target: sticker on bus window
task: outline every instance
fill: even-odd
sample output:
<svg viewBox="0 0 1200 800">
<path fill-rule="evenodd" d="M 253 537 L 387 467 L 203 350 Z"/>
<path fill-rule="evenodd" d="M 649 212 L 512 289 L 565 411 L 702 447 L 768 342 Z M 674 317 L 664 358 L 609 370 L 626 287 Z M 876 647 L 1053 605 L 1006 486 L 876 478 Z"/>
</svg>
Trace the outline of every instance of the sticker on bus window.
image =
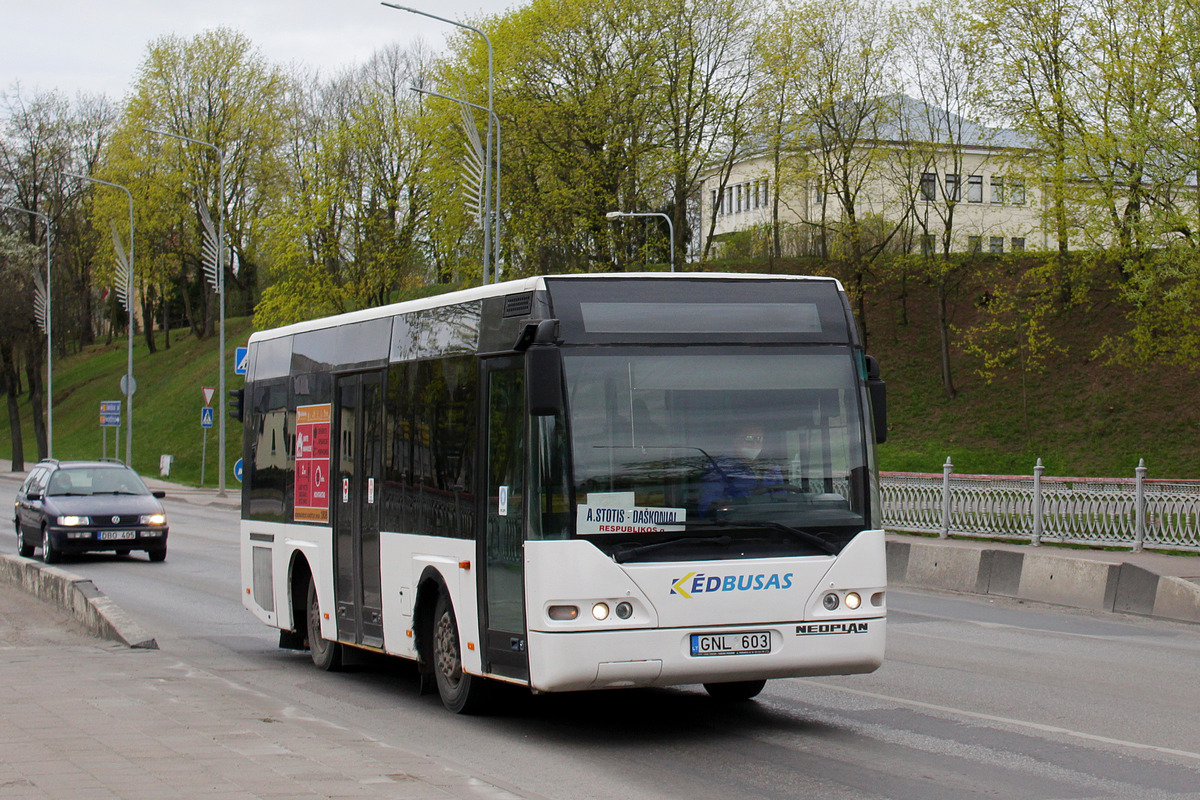
<svg viewBox="0 0 1200 800">
<path fill-rule="evenodd" d="M 652 533 L 684 530 L 687 513 L 685 508 L 656 507 L 636 505 L 633 492 L 616 492 L 612 493 L 591 493 L 578 505 L 577 532 L 583 534 Z"/>
<path fill-rule="evenodd" d="M 298 406 L 296 412 L 295 473 L 294 496 L 294 520 L 299 521 L 329 523 L 329 487 L 331 404 L 320 405 Z"/>
<path fill-rule="evenodd" d="M 509 486 L 500 486 L 498 490 L 498 515 L 504 517 L 508 515 L 508 502 Z"/>
</svg>

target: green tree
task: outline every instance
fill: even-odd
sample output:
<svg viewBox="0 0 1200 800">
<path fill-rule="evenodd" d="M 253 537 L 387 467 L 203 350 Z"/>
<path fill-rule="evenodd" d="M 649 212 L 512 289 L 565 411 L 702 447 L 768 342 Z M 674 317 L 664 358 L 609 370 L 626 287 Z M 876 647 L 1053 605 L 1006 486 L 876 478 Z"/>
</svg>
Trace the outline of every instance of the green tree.
<svg viewBox="0 0 1200 800">
<path fill-rule="evenodd" d="M 241 269 L 234 275 L 232 259 L 226 258 L 225 286 L 232 306 L 240 300 L 244 311 L 252 308 L 257 295 L 258 245 L 262 235 L 261 221 L 279 185 L 279 151 L 283 142 L 291 87 L 283 71 L 267 62 L 245 35 L 226 28 L 213 28 L 187 40 L 170 34 L 150 43 L 118 132 L 105 154 L 104 176 L 131 189 L 136 198 L 140 254 L 135 265 L 145 298 L 167 294 L 169 285 L 179 290 L 193 334 L 204 337 L 212 334 L 217 314 L 216 296 L 200 268 L 202 229 L 198 212 L 201 201 L 207 207 L 214 221 L 224 215 L 226 233 Z M 149 127 L 212 144 L 225 154 L 224 196 L 218 196 L 220 164 L 214 149 L 146 132 Z M 107 217 L 114 210 L 105 206 L 98 212 Z"/>
</svg>

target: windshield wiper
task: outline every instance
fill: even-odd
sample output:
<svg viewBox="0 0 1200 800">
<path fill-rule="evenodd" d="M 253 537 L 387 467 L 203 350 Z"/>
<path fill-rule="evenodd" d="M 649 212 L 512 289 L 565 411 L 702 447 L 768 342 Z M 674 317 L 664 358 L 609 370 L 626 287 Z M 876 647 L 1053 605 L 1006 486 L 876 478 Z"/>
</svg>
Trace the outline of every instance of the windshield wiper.
<svg viewBox="0 0 1200 800">
<path fill-rule="evenodd" d="M 711 523 L 719 527 L 733 527 L 764 528 L 781 531 L 816 547 L 829 555 L 836 555 L 838 551 L 830 542 L 815 534 L 777 522 L 768 520 L 739 520 L 732 522 L 718 520 Z"/>
<path fill-rule="evenodd" d="M 637 556 L 671 546 L 683 544 L 706 544 L 727 545 L 731 543 L 732 538 L 728 536 L 718 537 L 681 537 L 643 545 L 618 545 L 612 555 L 613 560 L 619 563 L 624 563 Z"/>
</svg>

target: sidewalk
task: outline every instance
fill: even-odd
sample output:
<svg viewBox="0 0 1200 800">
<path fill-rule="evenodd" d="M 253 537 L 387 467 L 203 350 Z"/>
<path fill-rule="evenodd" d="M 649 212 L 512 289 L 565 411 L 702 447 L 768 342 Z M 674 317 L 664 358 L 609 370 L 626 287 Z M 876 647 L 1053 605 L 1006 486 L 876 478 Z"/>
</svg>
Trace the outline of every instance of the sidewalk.
<svg viewBox="0 0 1200 800">
<path fill-rule="evenodd" d="M 191 666 L 159 650 L 134 649 L 88 637 L 70 616 L 7 583 L 0 583 L 0 681 L 6 697 L 0 708 L 0 798 L 164 800 L 201 797 L 217 800 L 253 800 L 257 798 L 413 798 L 418 800 L 452 798 L 511 798 L 520 796 L 439 763 L 438 757 L 399 750 L 347 729 L 304 716 L 272 698 Z"/>
</svg>

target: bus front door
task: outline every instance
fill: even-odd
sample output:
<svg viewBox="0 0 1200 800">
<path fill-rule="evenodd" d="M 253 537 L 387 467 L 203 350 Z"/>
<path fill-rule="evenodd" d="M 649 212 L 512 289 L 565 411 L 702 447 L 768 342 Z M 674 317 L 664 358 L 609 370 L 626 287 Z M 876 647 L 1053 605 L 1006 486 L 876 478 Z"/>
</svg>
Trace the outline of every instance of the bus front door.
<svg viewBox="0 0 1200 800">
<path fill-rule="evenodd" d="M 338 640 L 378 648 L 383 647 L 382 601 L 380 559 L 379 512 L 381 486 L 382 400 L 382 375 L 377 372 L 338 376 L 337 384 L 335 481 L 333 485 L 335 515 L 334 526 L 335 536 L 334 559 Z"/>
<path fill-rule="evenodd" d="M 483 517 L 485 529 L 480 537 L 477 558 L 484 567 L 479 573 L 482 618 L 484 622 L 485 668 L 492 673 L 518 679 L 528 679 L 524 601 L 523 551 L 525 507 L 525 382 L 523 358 L 506 357 L 484 361 L 486 443 L 486 490 L 483 494 L 486 509 Z"/>
</svg>

